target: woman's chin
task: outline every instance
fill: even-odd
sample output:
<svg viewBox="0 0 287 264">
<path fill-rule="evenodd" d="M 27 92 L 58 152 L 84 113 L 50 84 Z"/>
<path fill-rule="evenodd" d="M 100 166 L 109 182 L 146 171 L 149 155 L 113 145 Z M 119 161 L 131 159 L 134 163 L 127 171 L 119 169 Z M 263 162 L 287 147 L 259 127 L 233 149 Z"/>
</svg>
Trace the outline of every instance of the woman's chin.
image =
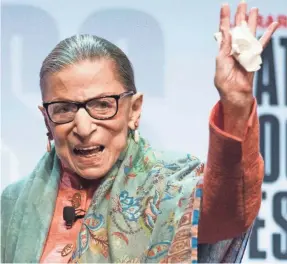
<svg viewBox="0 0 287 264">
<path fill-rule="evenodd" d="M 81 177 L 90 180 L 98 179 L 103 177 L 107 174 L 108 170 L 103 168 L 98 168 L 100 167 L 95 168 L 89 167 L 91 168 L 84 168 L 86 169 L 80 168 L 82 169 L 78 168 L 76 171 L 76 173 Z"/>
</svg>

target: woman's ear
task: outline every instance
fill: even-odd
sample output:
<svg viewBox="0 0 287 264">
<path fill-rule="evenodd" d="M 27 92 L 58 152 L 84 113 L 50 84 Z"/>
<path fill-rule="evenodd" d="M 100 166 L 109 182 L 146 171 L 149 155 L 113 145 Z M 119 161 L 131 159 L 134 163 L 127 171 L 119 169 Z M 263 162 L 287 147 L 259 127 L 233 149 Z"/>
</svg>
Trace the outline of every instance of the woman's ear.
<svg viewBox="0 0 287 264">
<path fill-rule="evenodd" d="M 130 110 L 129 121 L 128 125 L 131 130 L 136 130 L 139 125 L 140 118 L 142 109 L 143 99 L 143 94 L 141 93 L 136 93 L 132 98 Z"/>
<path fill-rule="evenodd" d="M 38 108 L 41 112 L 44 118 L 45 125 L 48 131 L 47 135 L 51 141 L 52 139 L 53 141 L 53 136 L 50 128 L 49 123 L 48 117 L 45 109 L 43 106 L 38 106 Z"/>
</svg>

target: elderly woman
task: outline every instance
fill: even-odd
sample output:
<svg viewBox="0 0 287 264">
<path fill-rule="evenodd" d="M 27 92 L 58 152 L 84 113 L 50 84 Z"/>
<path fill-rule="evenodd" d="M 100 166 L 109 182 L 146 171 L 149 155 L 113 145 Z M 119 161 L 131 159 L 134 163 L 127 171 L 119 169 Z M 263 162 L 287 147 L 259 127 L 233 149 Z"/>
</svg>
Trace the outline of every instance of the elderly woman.
<svg viewBox="0 0 287 264">
<path fill-rule="evenodd" d="M 176 157 L 173 153 L 165 153 L 154 150 L 138 132 L 143 96 L 136 91 L 131 63 L 120 49 L 106 40 L 95 36 L 84 35 L 71 37 L 59 43 L 43 62 L 40 75 L 43 106 L 39 107 L 43 114 L 48 131 L 48 151 L 28 178 L 7 187 L 2 195 L 2 262 L 54 262 L 96 263 L 175 262 L 179 263 L 210 262 L 240 262 L 250 233 L 252 224 L 259 210 L 261 199 L 261 187 L 263 176 L 263 161 L 258 150 L 258 118 L 256 112 L 256 103 L 252 95 L 253 73 L 247 72 L 231 57 L 230 12 L 228 5 L 221 8 L 220 27 L 223 38 L 216 64 L 215 85 L 221 97 L 210 114 L 210 145 L 206 167 L 195 157 L 189 154 Z M 234 20 L 238 26 L 245 19 L 246 3 L 240 3 Z M 258 9 L 251 9 L 248 20 L 249 29 L 255 34 Z M 274 22 L 260 41 L 264 47 L 278 26 Z"/>
</svg>

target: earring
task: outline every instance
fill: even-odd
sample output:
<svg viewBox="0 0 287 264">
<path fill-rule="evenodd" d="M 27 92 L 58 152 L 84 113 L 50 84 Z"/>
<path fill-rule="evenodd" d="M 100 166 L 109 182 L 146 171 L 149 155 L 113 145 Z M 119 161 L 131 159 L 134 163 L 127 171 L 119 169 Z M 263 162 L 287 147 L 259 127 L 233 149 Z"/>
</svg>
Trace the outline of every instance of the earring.
<svg viewBox="0 0 287 264">
<path fill-rule="evenodd" d="M 134 140 L 137 144 L 139 141 L 139 132 L 136 128 L 134 131 Z"/>
<path fill-rule="evenodd" d="M 133 134 L 134 138 L 134 140 L 137 144 L 139 141 L 139 132 L 137 128 L 138 128 L 138 122 L 136 121 L 134 125 L 135 126 L 134 135 Z"/>
<path fill-rule="evenodd" d="M 51 135 L 49 131 L 47 134 L 46 134 L 48 138 L 47 145 L 47 152 L 51 152 L 51 140 L 50 139 Z"/>
</svg>

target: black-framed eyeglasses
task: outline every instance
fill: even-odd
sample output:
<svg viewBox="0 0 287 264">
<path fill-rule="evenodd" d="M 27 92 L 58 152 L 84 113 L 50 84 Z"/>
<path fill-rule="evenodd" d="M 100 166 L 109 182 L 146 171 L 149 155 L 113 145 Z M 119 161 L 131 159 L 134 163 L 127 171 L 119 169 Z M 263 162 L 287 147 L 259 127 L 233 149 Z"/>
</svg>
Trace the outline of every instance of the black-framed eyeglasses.
<svg viewBox="0 0 287 264">
<path fill-rule="evenodd" d="M 53 123 L 58 124 L 63 124 L 68 123 L 73 121 L 77 113 L 80 108 L 84 108 L 92 118 L 99 120 L 107 120 L 112 118 L 116 115 L 118 111 L 119 99 L 123 98 L 127 96 L 131 96 L 136 93 L 133 91 L 128 91 L 122 93 L 118 95 L 109 95 L 90 99 L 84 102 L 64 101 L 44 102 L 43 107 L 45 108 L 49 118 Z"/>
</svg>

